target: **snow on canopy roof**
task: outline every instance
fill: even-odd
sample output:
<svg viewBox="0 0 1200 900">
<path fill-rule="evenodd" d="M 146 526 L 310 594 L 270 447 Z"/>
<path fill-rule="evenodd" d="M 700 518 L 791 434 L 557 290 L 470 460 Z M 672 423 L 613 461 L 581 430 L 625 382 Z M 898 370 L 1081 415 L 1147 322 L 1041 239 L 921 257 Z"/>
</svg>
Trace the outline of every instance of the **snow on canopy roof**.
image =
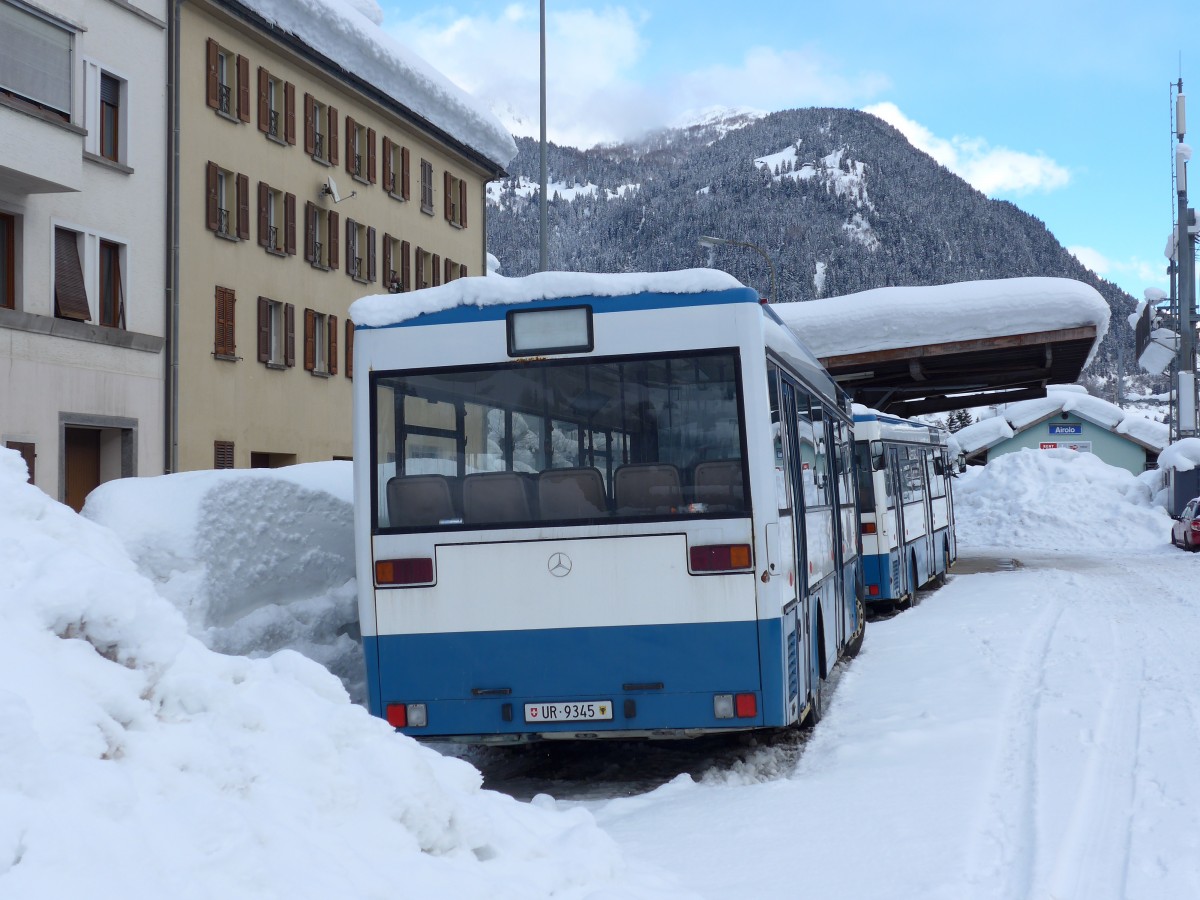
<svg viewBox="0 0 1200 900">
<path fill-rule="evenodd" d="M 965 453 L 972 454 L 992 447 L 1037 423 L 1061 412 L 1073 414 L 1157 452 L 1162 451 L 1169 441 L 1168 426 L 1089 394 L 1079 385 L 1053 385 L 1048 387 L 1046 397 L 1017 402 L 1000 407 L 997 416 L 981 420 L 959 430 L 956 435 Z"/>
<path fill-rule="evenodd" d="M 718 291 L 745 287 L 726 272 L 705 268 L 698 268 L 671 272 L 606 274 L 570 272 L 544 272 L 513 278 L 498 275 L 476 276 L 458 279 L 443 285 L 402 294 L 386 294 L 363 297 L 350 305 L 349 314 L 357 326 L 378 327 L 398 324 L 424 314 L 439 312 L 461 306 L 483 306 L 580 297 L 610 297 L 650 293 L 665 294 L 685 294 Z"/>
<path fill-rule="evenodd" d="M 922 345 L 1057 330 L 1094 325 L 1098 331 L 1088 360 L 1089 364 L 1107 330 L 1111 308 L 1092 286 L 1068 278 L 1025 277 L 930 286 L 878 288 L 854 294 L 802 302 L 779 303 L 773 307 L 782 320 L 800 336 L 819 358 Z"/>
<path fill-rule="evenodd" d="M 1159 456 L 1159 468 L 1164 469 L 1174 469 L 1178 471 L 1189 471 L 1200 466 L 1200 438 L 1184 438 L 1168 446 Z"/>
<path fill-rule="evenodd" d="M 518 153 L 512 136 L 491 111 L 452 82 L 409 48 L 381 29 L 382 12 L 369 0 L 234 0 L 254 12 L 377 89 L 503 169 Z"/>
</svg>

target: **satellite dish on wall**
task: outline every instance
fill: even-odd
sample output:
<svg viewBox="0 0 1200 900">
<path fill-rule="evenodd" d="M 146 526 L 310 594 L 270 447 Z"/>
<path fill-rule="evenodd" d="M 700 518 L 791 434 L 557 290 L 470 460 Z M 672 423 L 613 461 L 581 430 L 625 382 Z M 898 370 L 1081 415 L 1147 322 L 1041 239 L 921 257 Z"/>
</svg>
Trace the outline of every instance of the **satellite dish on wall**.
<svg viewBox="0 0 1200 900">
<path fill-rule="evenodd" d="M 321 189 L 321 195 L 326 195 L 332 197 L 334 203 L 337 204 L 348 198 L 342 196 L 332 176 L 328 176 Z M 356 197 L 356 191 L 352 191 L 349 197 Z"/>
</svg>

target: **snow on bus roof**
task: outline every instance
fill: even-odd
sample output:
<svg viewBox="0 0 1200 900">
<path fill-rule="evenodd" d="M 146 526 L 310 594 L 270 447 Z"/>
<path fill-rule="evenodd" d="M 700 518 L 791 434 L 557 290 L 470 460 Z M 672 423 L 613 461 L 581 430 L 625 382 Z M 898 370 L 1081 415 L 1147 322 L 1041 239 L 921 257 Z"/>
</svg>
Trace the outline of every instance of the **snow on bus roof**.
<svg viewBox="0 0 1200 900">
<path fill-rule="evenodd" d="M 643 294 L 690 294 L 743 288 L 742 283 L 723 271 L 705 268 L 697 268 L 670 272 L 608 274 L 552 271 L 511 278 L 499 275 L 477 276 L 458 279 L 443 285 L 407 293 L 374 295 L 361 298 L 350 305 L 349 314 L 357 326 L 384 327 L 413 319 L 423 314 L 439 312 L 463 306 L 483 306 L 580 297 L 610 297 Z"/>
<path fill-rule="evenodd" d="M 1088 362 L 1107 331 L 1111 309 L 1098 291 L 1084 283 L 1070 279 L 1045 277 L 1026 277 L 1009 279 L 963 282 L 936 286 L 886 287 L 849 295 L 802 302 L 779 303 L 773 308 L 783 321 L 798 334 L 819 358 L 938 343 L 1066 329 L 1088 325 L 1096 326 L 1097 334 Z"/>
<path fill-rule="evenodd" d="M 517 155 L 514 138 L 489 108 L 456 85 L 407 46 L 386 33 L 382 27 L 383 13 L 375 0 L 235 0 L 239 4 L 291 34 L 350 73 L 372 85 L 431 124 L 503 168 Z"/>
</svg>

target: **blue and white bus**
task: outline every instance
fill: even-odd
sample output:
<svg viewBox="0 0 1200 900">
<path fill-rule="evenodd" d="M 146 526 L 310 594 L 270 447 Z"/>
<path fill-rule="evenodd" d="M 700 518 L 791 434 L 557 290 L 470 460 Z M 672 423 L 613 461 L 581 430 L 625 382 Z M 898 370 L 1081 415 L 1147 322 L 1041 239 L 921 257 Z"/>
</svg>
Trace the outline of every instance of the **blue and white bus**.
<svg viewBox="0 0 1200 900">
<path fill-rule="evenodd" d="M 932 581 L 942 581 L 957 556 L 951 481 L 954 462 L 947 447 L 946 432 L 936 426 L 884 415 L 856 405 L 854 419 L 862 545 L 863 598 L 868 604 L 907 607 L 915 600 L 917 590 Z"/>
<path fill-rule="evenodd" d="M 865 618 L 856 593 L 859 571 L 851 407 L 845 395 L 757 294 L 723 273 L 707 269 L 651 275 L 538 274 L 526 278 L 472 277 L 411 294 L 363 298 L 351 308 L 355 329 L 354 419 L 357 574 L 370 710 L 415 738 L 475 742 L 611 737 L 679 738 L 726 731 L 782 727 L 820 717 L 822 682 L 842 656 L 858 650 Z"/>
</svg>

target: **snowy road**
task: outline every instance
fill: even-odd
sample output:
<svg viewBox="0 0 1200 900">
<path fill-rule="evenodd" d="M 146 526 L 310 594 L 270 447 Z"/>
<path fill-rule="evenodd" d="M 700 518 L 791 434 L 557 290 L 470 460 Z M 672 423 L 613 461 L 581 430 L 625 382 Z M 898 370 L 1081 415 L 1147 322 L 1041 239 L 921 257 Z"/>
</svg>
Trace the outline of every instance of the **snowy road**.
<svg viewBox="0 0 1200 900">
<path fill-rule="evenodd" d="M 703 898 L 790 895 L 799 885 L 814 896 L 1116 900 L 1200 897 L 1200 781 L 1195 764 L 1200 748 L 1200 608 L 1196 601 L 1200 558 L 1164 547 L 1126 556 L 1099 548 L 1093 554 L 1020 552 L 1014 571 L 956 576 L 912 611 L 872 626 L 862 654 L 844 673 L 830 709 L 792 771 L 782 779 L 754 771 L 713 771 L 696 782 L 686 775 L 645 796 L 587 804 L 629 857 L 664 866 Z"/>
</svg>

